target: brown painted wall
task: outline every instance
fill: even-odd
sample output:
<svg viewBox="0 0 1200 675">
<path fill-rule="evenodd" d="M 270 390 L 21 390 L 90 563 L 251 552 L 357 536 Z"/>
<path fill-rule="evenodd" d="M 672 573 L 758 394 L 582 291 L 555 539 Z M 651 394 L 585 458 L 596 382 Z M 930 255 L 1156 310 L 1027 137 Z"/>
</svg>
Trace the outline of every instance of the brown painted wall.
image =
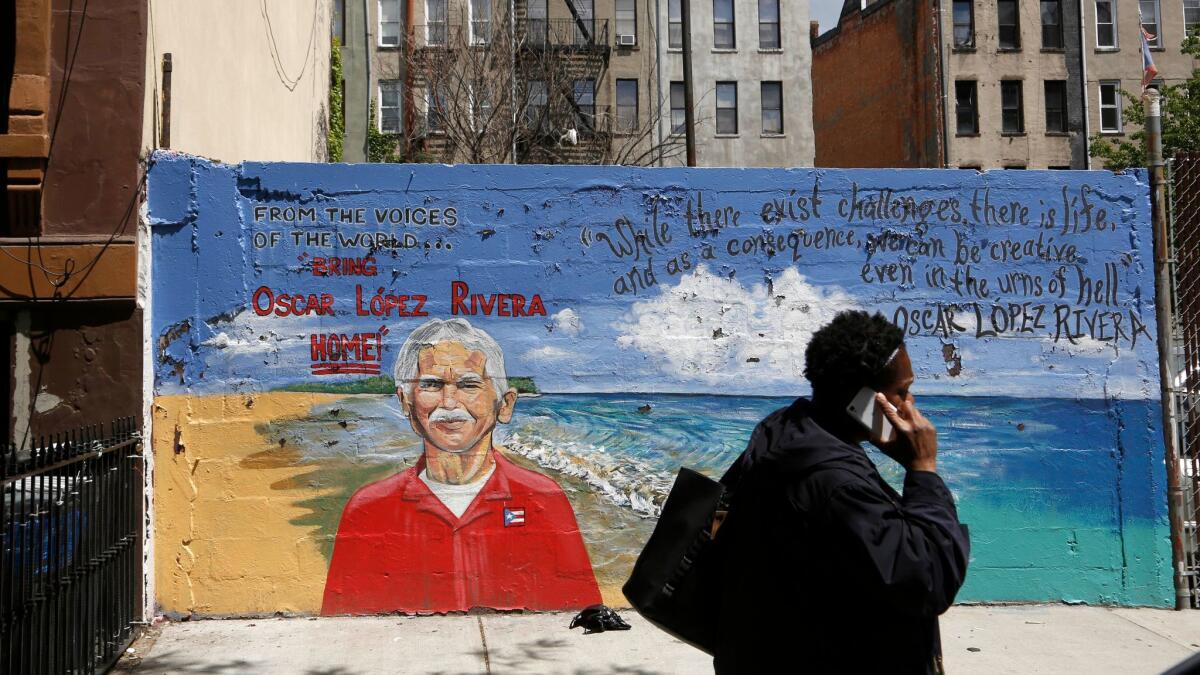
<svg viewBox="0 0 1200 675">
<path fill-rule="evenodd" d="M 941 167 L 941 126 L 936 14 L 931 0 L 894 0 L 877 3 L 842 17 L 838 27 L 814 42 L 812 71 L 814 132 L 816 140 L 816 167 Z"/>
<path fill-rule="evenodd" d="M 112 0 L 86 3 L 54 0 L 52 19 L 51 147 L 43 206 L 43 234 L 103 235 L 135 233 L 144 94 L 144 66 L 146 39 L 146 0 Z"/>
<path fill-rule="evenodd" d="M 37 436 L 140 413 L 142 394 L 142 313 L 136 306 L 136 227 L 138 214 L 146 36 L 146 0 L 119 0 L 86 3 L 53 0 L 49 15 L 50 47 L 49 126 L 51 145 L 43 193 L 39 237 L 3 240 L 6 264 L 13 267 L 0 293 L 0 319 L 4 324 L 7 425 L 6 436 L 25 446 Z M 22 265 L 13 258 L 37 264 Z"/>
<path fill-rule="evenodd" d="M 142 312 L 129 304 L 124 307 L 90 305 L 74 305 L 31 315 L 30 349 L 26 356 L 29 360 L 31 389 L 30 434 L 36 436 L 92 424 L 106 424 L 115 417 L 140 414 L 142 389 L 141 350 Z"/>
</svg>

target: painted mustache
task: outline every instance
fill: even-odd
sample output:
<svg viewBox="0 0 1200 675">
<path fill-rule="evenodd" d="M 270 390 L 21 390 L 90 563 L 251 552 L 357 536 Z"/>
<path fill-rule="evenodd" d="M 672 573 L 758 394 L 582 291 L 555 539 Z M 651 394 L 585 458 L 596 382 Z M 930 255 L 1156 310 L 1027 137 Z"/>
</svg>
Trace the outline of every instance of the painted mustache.
<svg viewBox="0 0 1200 675">
<path fill-rule="evenodd" d="M 477 420 L 468 412 L 462 409 L 453 409 L 437 408 L 429 415 L 429 423 L 448 422 L 463 422 L 472 423 Z"/>
</svg>

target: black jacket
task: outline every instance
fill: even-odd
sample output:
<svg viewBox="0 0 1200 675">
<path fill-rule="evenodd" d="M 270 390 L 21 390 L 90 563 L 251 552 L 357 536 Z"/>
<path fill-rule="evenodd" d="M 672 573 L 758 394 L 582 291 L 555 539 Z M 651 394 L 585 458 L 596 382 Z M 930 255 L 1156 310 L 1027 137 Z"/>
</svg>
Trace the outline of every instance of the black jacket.
<svg viewBox="0 0 1200 675">
<path fill-rule="evenodd" d="M 959 523 L 951 494 L 936 473 L 908 471 L 902 497 L 884 481 L 862 448 L 839 440 L 813 422 L 811 402 L 800 398 L 793 404 L 770 415 L 756 427 L 747 448 L 722 480 L 734 490 L 729 514 L 715 539 L 722 581 L 720 642 L 713 662 L 718 673 L 921 673 L 940 672 L 940 642 L 937 616 L 950 607 L 965 578 L 969 554 L 968 529 Z"/>
</svg>

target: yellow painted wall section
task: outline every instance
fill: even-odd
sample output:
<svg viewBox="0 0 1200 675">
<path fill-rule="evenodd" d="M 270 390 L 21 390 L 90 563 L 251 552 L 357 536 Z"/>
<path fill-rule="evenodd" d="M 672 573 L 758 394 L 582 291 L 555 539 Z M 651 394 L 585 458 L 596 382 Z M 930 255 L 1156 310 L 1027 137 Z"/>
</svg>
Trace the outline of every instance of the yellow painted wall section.
<svg viewBox="0 0 1200 675">
<path fill-rule="evenodd" d="M 294 524 L 312 513 L 300 504 L 322 491 L 303 479 L 307 470 L 297 462 L 298 454 L 258 431 L 273 419 L 305 417 L 314 405 L 340 397 L 305 393 L 258 393 L 250 395 L 162 396 L 155 399 L 153 445 L 156 456 L 155 492 L 156 506 L 156 568 L 159 605 L 164 613 L 216 615 L 271 613 L 275 612 L 318 613 L 327 567 L 314 527 Z"/>
</svg>

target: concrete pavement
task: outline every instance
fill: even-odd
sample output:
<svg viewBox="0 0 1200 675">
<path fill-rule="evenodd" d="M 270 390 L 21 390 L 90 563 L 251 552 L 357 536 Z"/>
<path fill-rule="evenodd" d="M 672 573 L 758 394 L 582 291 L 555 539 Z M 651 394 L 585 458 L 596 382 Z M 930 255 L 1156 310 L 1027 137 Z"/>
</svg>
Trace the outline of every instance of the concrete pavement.
<svg viewBox="0 0 1200 675">
<path fill-rule="evenodd" d="M 581 629 L 567 630 L 570 614 L 502 614 L 428 617 L 278 618 L 192 621 L 165 624 L 134 646 L 135 652 L 118 668 L 140 675 L 164 673 L 289 673 L 339 675 L 378 673 L 711 673 L 711 661 L 706 655 L 663 634 L 631 612 L 622 613 L 633 626 L 631 631 L 583 636 Z M 955 606 L 941 621 L 945 656 L 949 673 L 1158 673 L 1200 650 L 1200 612 L 1051 605 L 1027 606 Z"/>
</svg>

